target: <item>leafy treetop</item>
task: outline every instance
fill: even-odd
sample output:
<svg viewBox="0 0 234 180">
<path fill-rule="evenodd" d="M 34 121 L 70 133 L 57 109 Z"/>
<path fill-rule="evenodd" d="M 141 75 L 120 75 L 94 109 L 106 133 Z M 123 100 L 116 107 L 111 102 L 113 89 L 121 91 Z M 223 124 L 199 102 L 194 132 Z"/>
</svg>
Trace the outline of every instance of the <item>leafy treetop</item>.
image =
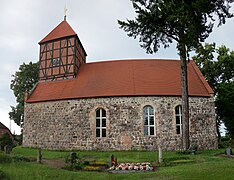
<svg viewBox="0 0 234 180">
<path fill-rule="evenodd" d="M 29 92 L 38 81 L 39 77 L 38 79 L 39 66 L 38 63 L 33 63 L 31 62 L 28 64 L 23 63 L 19 68 L 19 71 L 16 71 L 15 75 L 12 75 L 13 79 L 11 82 L 10 87 L 13 91 L 16 98 L 16 103 L 17 101 L 16 107 L 11 106 L 11 112 L 9 112 L 10 119 L 14 120 L 17 125 L 21 125 L 24 119 L 23 115 L 24 113 L 24 96 L 25 92 Z"/>
</svg>

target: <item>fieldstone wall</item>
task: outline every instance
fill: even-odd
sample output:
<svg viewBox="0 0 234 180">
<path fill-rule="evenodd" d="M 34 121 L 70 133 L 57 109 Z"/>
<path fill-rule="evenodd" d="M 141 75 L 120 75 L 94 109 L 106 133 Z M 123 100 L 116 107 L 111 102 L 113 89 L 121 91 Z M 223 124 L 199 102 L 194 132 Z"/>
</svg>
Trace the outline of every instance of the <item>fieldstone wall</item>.
<svg viewBox="0 0 234 180">
<path fill-rule="evenodd" d="M 139 149 L 150 150 L 157 150 L 160 143 L 164 150 L 178 150 L 182 148 L 181 135 L 176 133 L 175 107 L 181 104 L 181 97 L 120 97 L 98 98 L 93 98 L 70 100 L 55 101 L 35 103 L 25 103 L 25 116 L 23 134 L 23 146 L 28 147 L 39 147 L 47 149 L 66 150 L 78 149 L 81 150 L 133 150 Z M 190 136 L 191 144 L 197 144 L 200 149 L 213 149 L 217 148 L 217 141 L 215 121 L 215 110 L 213 98 L 195 97 L 189 98 L 190 108 Z M 155 113 L 155 117 L 156 131 L 154 136 L 144 136 L 143 107 L 147 105 L 153 106 Z M 97 138 L 95 135 L 95 113 L 98 108 L 102 108 L 106 110 L 107 125 L 107 138 Z"/>
</svg>

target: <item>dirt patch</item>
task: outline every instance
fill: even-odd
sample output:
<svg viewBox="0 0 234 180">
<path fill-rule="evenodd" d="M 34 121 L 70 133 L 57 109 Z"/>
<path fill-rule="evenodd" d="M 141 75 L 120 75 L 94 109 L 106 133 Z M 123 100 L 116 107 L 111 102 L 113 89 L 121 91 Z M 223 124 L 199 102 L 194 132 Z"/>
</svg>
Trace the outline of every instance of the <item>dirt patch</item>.
<svg viewBox="0 0 234 180">
<path fill-rule="evenodd" d="M 42 163 L 47 165 L 51 167 L 57 168 L 61 168 L 60 169 L 64 167 L 66 164 L 64 161 L 64 158 L 59 158 L 61 159 L 44 159 L 43 158 Z"/>
<path fill-rule="evenodd" d="M 229 156 L 225 154 L 218 154 L 215 156 L 225 157 L 230 158 L 234 158 L 234 155 L 231 155 Z"/>
</svg>

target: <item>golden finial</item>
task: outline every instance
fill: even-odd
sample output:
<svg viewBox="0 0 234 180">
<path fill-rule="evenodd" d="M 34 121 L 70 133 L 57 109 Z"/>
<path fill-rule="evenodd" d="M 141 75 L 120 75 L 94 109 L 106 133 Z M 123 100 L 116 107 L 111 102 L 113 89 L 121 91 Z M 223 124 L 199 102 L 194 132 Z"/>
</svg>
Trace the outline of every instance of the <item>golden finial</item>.
<svg viewBox="0 0 234 180">
<path fill-rule="evenodd" d="M 68 10 L 65 3 L 64 12 L 64 19 L 66 22 L 67 12 Z"/>
</svg>

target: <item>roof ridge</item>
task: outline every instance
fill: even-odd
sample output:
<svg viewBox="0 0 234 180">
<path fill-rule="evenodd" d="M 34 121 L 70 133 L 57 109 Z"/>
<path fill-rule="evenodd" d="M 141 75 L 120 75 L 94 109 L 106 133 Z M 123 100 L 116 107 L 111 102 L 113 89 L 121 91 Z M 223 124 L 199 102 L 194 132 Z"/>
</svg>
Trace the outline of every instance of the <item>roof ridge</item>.
<svg viewBox="0 0 234 180">
<path fill-rule="evenodd" d="M 142 58 L 138 59 L 119 59 L 105 60 L 100 60 L 99 62 L 99 60 L 91 62 L 87 62 L 84 64 L 88 64 L 103 63 L 115 62 L 126 61 L 165 61 L 163 60 L 168 61 L 181 61 L 178 59 L 173 59 L 175 60 L 171 59 L 145 59 Z"/>
</svg>

